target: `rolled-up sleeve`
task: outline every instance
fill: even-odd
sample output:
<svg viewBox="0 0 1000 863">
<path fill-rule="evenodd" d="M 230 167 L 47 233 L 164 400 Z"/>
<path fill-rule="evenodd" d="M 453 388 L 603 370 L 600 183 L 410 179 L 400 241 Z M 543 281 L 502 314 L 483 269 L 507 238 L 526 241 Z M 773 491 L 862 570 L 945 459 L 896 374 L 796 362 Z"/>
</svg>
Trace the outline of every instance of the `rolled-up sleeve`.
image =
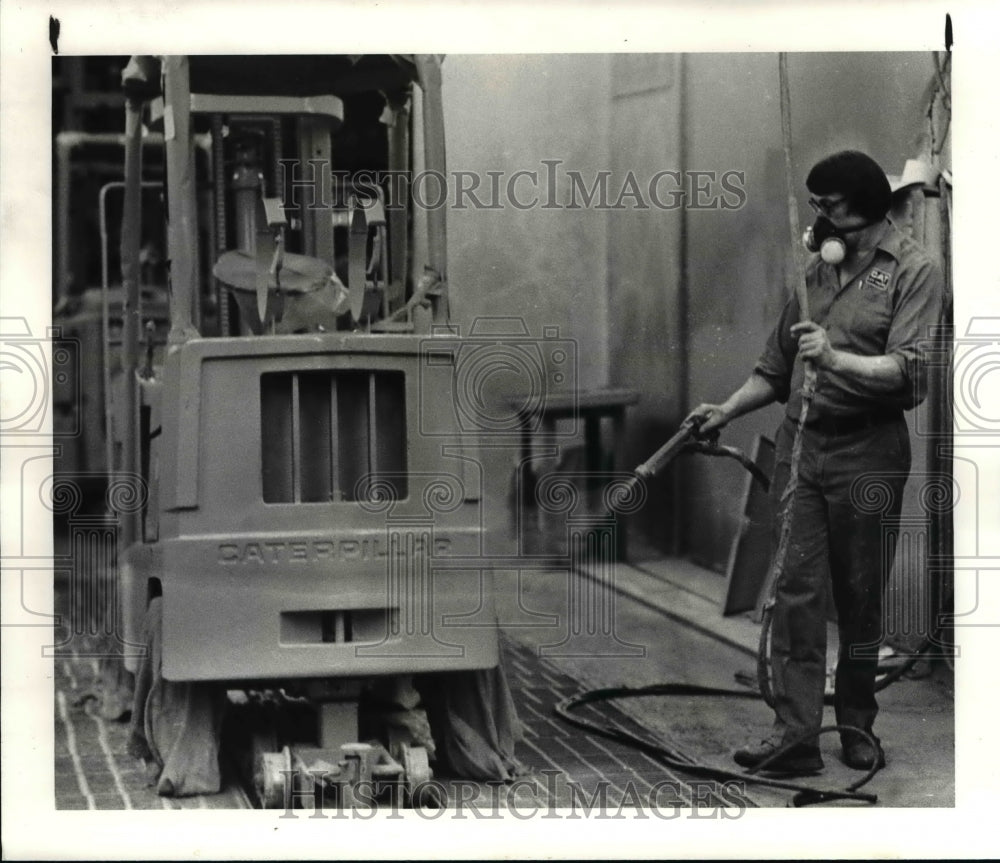
<svg viewBox="0 0 1000 863">
<path fill-rule="evenodd" d="M 784 404 L 788 401 L 790 395 L 792 374 L 796 349 L 791 343 L 790 328 L 793 322 L 798 319 L 797 304 L 794 297 L 787 302 L 777 323 L 767 339 L 764 349 L 753 369 L 753 373 L 767 380 L 774 390 L 778 401 Z"/>
<path fill-rule="evenodd" d="M 940 268 L 928 258 L 923 257 L 897 274 L 897 297 L 884 354 L 897 362 L 905 378 L 904 408 L 908 409 L 920 404 L 927 395 L 927 368 L 934 342 L 935 330 L 941 321 L 944 293 L 944 280 Z"/>
</svg>

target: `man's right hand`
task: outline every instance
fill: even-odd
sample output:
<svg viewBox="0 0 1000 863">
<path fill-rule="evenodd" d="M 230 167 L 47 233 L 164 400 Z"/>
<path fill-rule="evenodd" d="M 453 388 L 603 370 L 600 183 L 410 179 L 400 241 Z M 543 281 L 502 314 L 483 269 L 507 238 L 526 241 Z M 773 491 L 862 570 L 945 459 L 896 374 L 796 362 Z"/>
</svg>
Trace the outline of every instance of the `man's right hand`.
<svg viewBox="0 0 1000 863">
<path fill-rule="evenodd" d="M 701 404 L 688 415 L 685 421 L 702 421 L 698 429 L 699 434 L 709 433 L 725 426 L 731 418 L 729 414 L 723 405 L 709 404 Z"/>
</svg>

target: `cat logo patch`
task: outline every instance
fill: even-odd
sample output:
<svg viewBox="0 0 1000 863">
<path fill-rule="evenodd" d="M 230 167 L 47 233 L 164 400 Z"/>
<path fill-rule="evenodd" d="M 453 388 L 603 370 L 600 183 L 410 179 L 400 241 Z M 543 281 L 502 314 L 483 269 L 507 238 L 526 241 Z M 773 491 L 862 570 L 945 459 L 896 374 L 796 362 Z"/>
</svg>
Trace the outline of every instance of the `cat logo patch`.
<svg viewBox="0 0 1000 863">
<path fill-rule="evenodd" d="M 890 273 L 884 271 L 876 268 L 870 271 L 866 279 L 866 285 L 878 291 L 886 291 L 889 286 L 891 278 Z"/>
</svg>

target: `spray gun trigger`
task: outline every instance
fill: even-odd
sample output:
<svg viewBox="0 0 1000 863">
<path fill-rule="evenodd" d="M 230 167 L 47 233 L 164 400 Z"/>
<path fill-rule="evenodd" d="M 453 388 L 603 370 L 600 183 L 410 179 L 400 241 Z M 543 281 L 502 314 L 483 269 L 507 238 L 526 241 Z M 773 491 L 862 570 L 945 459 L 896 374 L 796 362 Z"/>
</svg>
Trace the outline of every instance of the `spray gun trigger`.
<svg viewBox="0 0 1000 863">
<path fill-rule="evenodd" d="M 708 432 L 702 432 L 701 427 L 705 422 L 707 418 L 703 416 L 696 416 L 689 419 L 692 435 L 696 440 L 709 442 L 714 444 L 718 441 L 720 433 L 720 429 L 716 428 Z"/>
</svg>

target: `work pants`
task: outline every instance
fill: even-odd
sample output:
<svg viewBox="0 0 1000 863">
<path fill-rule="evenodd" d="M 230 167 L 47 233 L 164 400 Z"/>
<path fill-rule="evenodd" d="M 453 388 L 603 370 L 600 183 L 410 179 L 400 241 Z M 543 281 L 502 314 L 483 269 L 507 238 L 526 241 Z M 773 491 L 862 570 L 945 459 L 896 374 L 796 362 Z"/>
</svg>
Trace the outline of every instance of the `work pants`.
<svg viewBox="0 0 1000 863">
<path fill-rule="evenodd" d="M 883 635 L 883 592 L 892 567 L 894 550 L 890 534 L 899 517 L 904 486 L 910 467 L 910 447 L 906 422 L 900 418 L 844 434 L 807 426 L 804 435 L 787 554 L 776 594 L 771 637 L 771 669 L 775 702 L 775 732 L 785 740 L 821 727 L 826 673 L 827 621 L 827 585 L 830 580 L 838 619 L 840 645 L 835 684 L 836 723 L 871 730 L 878 709 L 875 697 L 878 647 Z M 776 434 L 776 464 L 771 493 L 777 535 L 780 530 L 780 498 L 788 482 L 796 423 L 786 418 Z"/>
</svg>

